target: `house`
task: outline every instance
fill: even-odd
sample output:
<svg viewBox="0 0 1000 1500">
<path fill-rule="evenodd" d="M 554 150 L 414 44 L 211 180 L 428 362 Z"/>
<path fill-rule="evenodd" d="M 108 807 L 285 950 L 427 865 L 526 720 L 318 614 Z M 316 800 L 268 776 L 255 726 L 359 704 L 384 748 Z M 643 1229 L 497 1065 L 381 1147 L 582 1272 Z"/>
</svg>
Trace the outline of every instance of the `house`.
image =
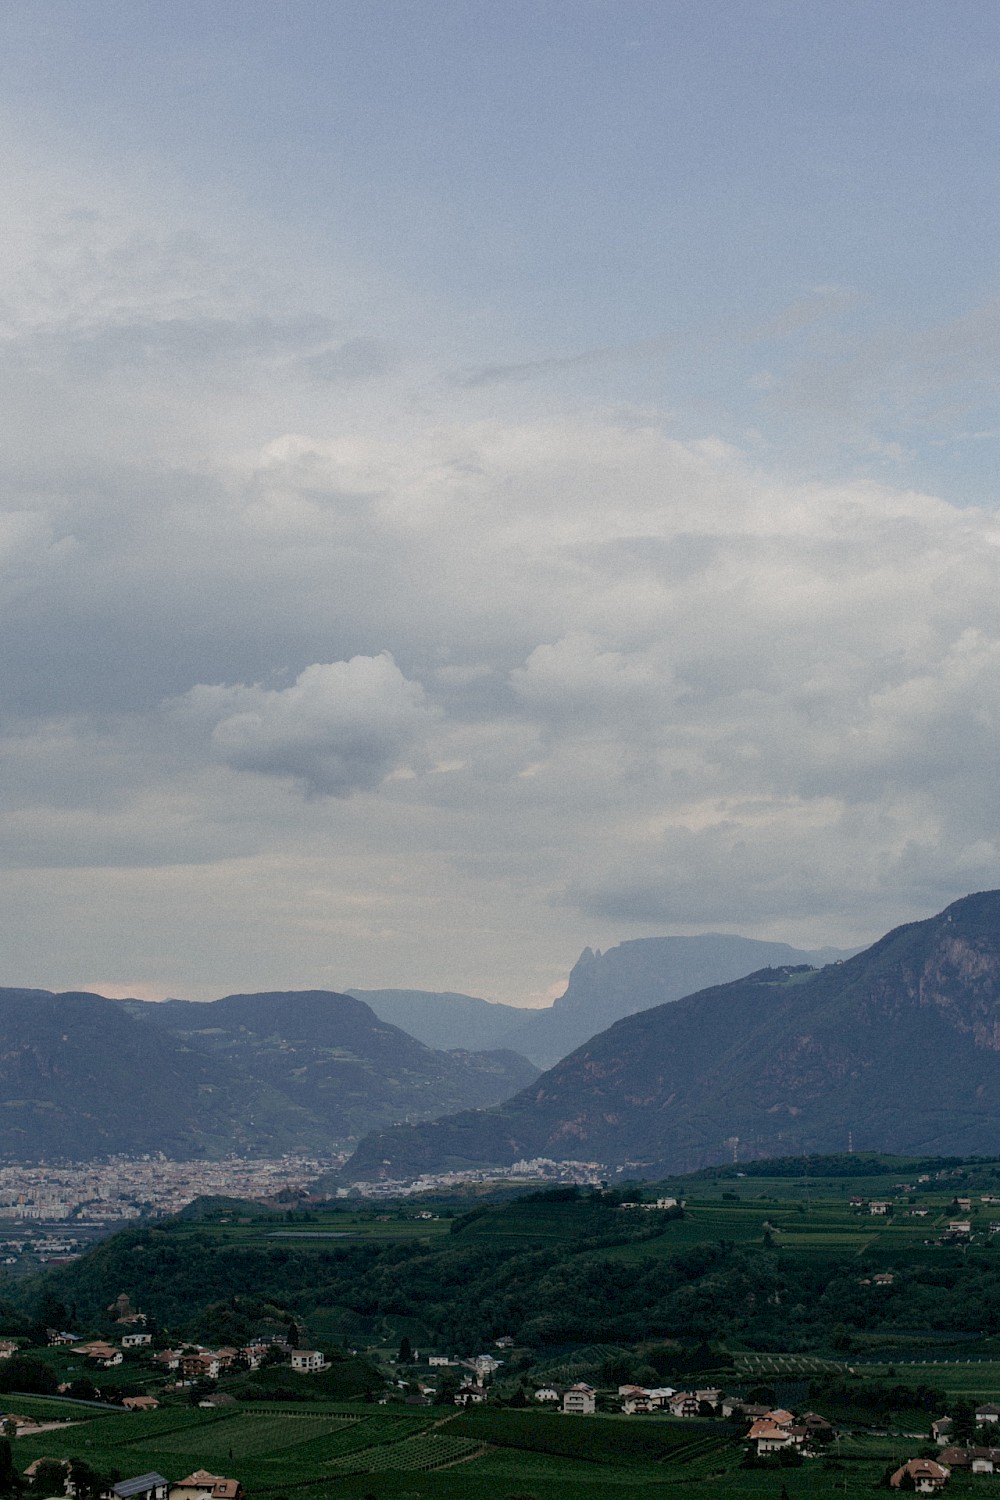
<svg viewBox="0 0 1000 1500">
<path fill-rule="evenodd" d="M 329 1367 L 321 1351 L 315 1350 L 292 1349 L 291 1354 L 291 1368 L 295 1371 L 301 1373 L 312 1373 L 319 1372 Z"/>
<path fill-rule="evenodd" d="M 648 1395 L 644 1394 L 628 1395 L 623 1399 L 621 1409 L 623 1413 L 629 1415 L 650 1413 L 655 1409 Z"/>
<path fill-rule="evenodd" d="M 121 1340 L 121 1346 L 124 1349 L 135 1348 L 151 1345 L 152 1339 L 151 1333 L 140 1331 L 123 1334 Z"/>
<path fill-rule="evenodd" d="M 894 1472 L 889 1481 L 890 1487 L 898 1489 L 903 1485 L 904 1478 L 911 1480 L 916 1493 L 933 1494 L 939 1492 L 947 1482 L 950 1470 L 932 1459 L 915 1458 L 910 1460 Z"/>
<path fill-rule="evenodd" d="M 931 1434 L 934 1441 L 940 1446 L 946 1445 L 950 1440 L 953 1430 L 953 1421 L 948 1415 L 931 1422 Z"/>
<path fill-rule="evenodd" d="M 433 1367 L 448 1367 L 452 1362 L 448 1356 L 434 1355 L 429 1355 L 427 1359 L 428 1366 Z"/>
<path fill-rule="evenodd" d="M 754 1445 L 758 1456 L 762 1456 L 789 1448 L 799 1446 L 788 1427 L 783 1426 L 768 1418 L 762 1418 L 753 1422 L 747 1434 L 747 1441 Z"/>
<path fill-rule="evenodd" d="M 646 1392 L 655 1410 L 663 1409 L 667 1404 L 670 1398 L 676 1394 L 675 1389 L 668 1387 L 660 1387 L 656 1388 L 651 1388 Z"/>
<path fill-rule="evenodd" d="M 122 1363 L 123 1357 L 121 1350 L 106 1342 L 97 1340 L 86 1344 L 77 1345 L 76 1352 L 83 1354 L 86 1358 L 103 1367 L 112 1367 Z"/>
<path fill-rule="evenodd" d="M 751 1403 L 738 1397 L 726 1397 L 721 1404 L 721 1413 L 724 1418 L 739 1417 L 751 1422 L 768 1415 L 771 1409 L 766 1405 Z"/>
<path fill-rule="evenodd" d="M 127 1410 L 138 1411 L 150 1411 L 158 1408 L 159 1402 L 155 1397 L 139 1395 L 141 1396 L 127 1396 L 123 1398 L 122 1404 Z"/>
<path fill-rule="evenodd" d="M 872 1277 L 872 1284 L 878 1286 L 887 1286 L 892 1285 L 895 1279 L 895 1273 L 887 1272 L 877 1273 Z"/>
<path fill-rule="evenodd" d="M 122 1480 L 113 1485 L 110 1493 L 114 1500 L 168 1500 L 169 1481 L 154 1470 L 129 1479 Z"/>
<path fill-rule="evenodd" d="M 972 1232 L 972 1228 L 971 1221 L 965 1220 L 957 1220 L 948 1222 L 947 1231 L 949 1234 L 961 1236 L 970 1236 Z"/>
<path fill-rule="evenodd" d="M 192 1380 L 208 1378 L 215 1379 L 219 1376 L 220 1364 L 217 1356 L 210 1351 L 196 1351 L 198 1352 L 182 1353 L 179 1360 L 179 1373 L 187 1380 Z"/>
<path fill-rule="evenodd" d="M 482 1387 L 468 1383 L 461 1386 L 454 1396 L 454 1404 L 465 1407 L 471 1404 L 478 1404 L 485 1401 L 485 1392 Z"/>
<path fill-rule="evenodd" d="M 152 1362 L 168 1370 L 177 1370 L 180 1364 L 181 1354 L 177 1351 L 171 1349 L 167 1349 L 152 1356 Z"/>
<path fill-rule="evenodd" d="M 1000 1473 L 1000 1448 L 980 1446 L 968 1447 L 950 1446 L 943 1449 L 938 1457 L 941 1464 L 950 1470 L 958 1469 L 967 1470 L 974 1473 Z"/>
<path fill-rule="evenodd" d="M 977 1424 L 996 1423 L 1000 1420 L 1000 1406 L 992 1403 L 988 1403 L 978 1406 L 975 1410 L 975 1420 Z"/>
<path fill-rule="evenodd" d="M 514 1347 L 514 1339 L 510 1336 L 503 1336 L 495 1340 L 495 1347 L 502 1349 L 509 1349 Z"/>
<path fill-rule="evenodd" d="M 872 1200 L 868 1203 L 869 1215 L 884 1216 L 889 1214 L 891 1205 L 888 1201 Z"/>
<path fill-rule="evenodd" d="M 799 1418 L 799 1426 L 805 1430 L 809 1442 L 826 1443 L 834 1437 L 834 1428 L 830 1422 L 818 1414 L 811 1412 L 806 1412 Z"/>
<path fill-rule="evenodd" d="M 6 1359 L 11 1357 L 18 1349 L 18 1344 L 16 1340 L 4 1339 L 0 1339 L 0 1359 Z"/>
<path fill-rule="evenodd" d="M 562 1409 L 564 1413 L 580 1414 L 594 1414 L 596 1410 L 596 1391 L 586 1383 L 581 1382 L 574 1385 L 564 1392 L 562 1403 Z"/>
<path fill-rule="evenodd" d="M 470 1367 L 474 1369 L 480 1381 L 485 1375 L 492 1375 L 505 1362 L 487 1354 L 481 1354 L 472 1361 Z"/>
<path fill-rule="evenodd" d="M 561 1402 L 563 1394 L 563 1388 L 553 1385 L 547 1385 L 537 1389 L 534 1393 L 534 1400 L 541 1402 Z"/>
<path fill-rule="evenodd" d="M 72 1345 L 78 1342 L 80 1336 L 66 1331 L 61 1331 L 54 1329 L 47 1329 L 46 1333 L 48 1346 Z"/>
<path fill-rule="evenodd" d="M 24 1477 L 30 1480 L 34 1480 L 40 1466 L 57 1463 L 61 1465 L 65 1475 L 64 1486 L 64 1493 L 70 1493 L 68 1480 L 70 1464 L 68 1459 L 55 1459 L 48 1456 L 37 1458 L 24 1469 Z"/>
<path fill-rule="evenodd" d="M 243 1500 L 243 1488 L 239 1481 L 221 1476 L 213 1475 L 207 1471 L 199 1469 L 170 1487 L 169 1500 Z"/>
<path fill-rule="evenodd" d="M 681 1391 L 674 1394 L 668 1401 L 668 1407 L 672 1414 L 679 1417 L 697 1417 L 699 1413 L 699 1404 L 697 1396 L 692 1392 Z"/>
</svg>

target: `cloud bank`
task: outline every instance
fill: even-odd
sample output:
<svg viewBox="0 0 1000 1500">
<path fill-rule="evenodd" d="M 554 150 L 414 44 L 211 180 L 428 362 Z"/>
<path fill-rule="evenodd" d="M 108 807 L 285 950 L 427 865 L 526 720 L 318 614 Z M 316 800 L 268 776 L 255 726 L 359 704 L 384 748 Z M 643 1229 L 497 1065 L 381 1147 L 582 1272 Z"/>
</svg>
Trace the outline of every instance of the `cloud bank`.
<svg viewBox="0 0 1000 1500">
<path fill-rule="evenodd" d="M 672 415 L 619 401 L 458 386 L 448 371 L 469 367 L 457 331 L 417 340 L 390 298 L 359 297 L 355 268 L 319 283 L 303 263 L 293 278 L 218 222 L 180 234 L 157 205 L 62 182 L 39 202 L 24 179 L 18 242 L 0 284 L 6 373 L 0 380 L 19 434 L 1 461 L 0 580 L 5 646 L 0 672 L 2 796 L 8 832 L 0 889 L 12 919 L 9 981 L 63 985 L 126 974 L 156 992 L 207 994 L 257 985 L 427 985 L 529 1000 L 550 992 L 581 946 L 657 931 L 723 927 L 792 940 L 852 944 L 970 889 L 999 883 L 1000 531 L 995 513 L 885 480 L 797 477 L 758 445 L 683 434 Z M 967 329 L 927 341 L 920 383 L 943 361 L 950 382 Z"/>
</svg>

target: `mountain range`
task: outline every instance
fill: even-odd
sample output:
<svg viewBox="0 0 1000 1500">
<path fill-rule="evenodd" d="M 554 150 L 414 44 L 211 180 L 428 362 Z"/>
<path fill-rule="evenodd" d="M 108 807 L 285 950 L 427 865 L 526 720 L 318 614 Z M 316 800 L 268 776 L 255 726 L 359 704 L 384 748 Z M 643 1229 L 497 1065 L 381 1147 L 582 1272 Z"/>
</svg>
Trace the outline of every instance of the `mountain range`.
<svg viewBox="0 0 1000 1500">
<path fill-rule="evenodd" d="M 533 1157 L 594 1160 L 622 1169 L 677 1173 L 743 1154 L 746 1158 L 858 1149 L 923 1154 L 1000 1152 L 1000 891 L 967 896 L 934 918 L 897 928 L 864 952 L 821 968 L 783 964 L 626 1017 L 593 1037 L 511 1099 L 491 1109 L 462 1112 L 425 1124 L 382 1131 L 363 1141 L 345 1170 L 344 1180 L 408 1178 L 423 1172 L 502 1164 Z"/>
<path fill-rule="evenodd" d="M 29 1161 L 47 1158 L 84 1159 L 104 1154 L 158 1152 L 177 1158 L 307 1151 L 327 1153 L 349 1145 L 365 1132 L 397 1120 L 427 1118 L 446 1110 L 500 1101 L 538 1075 L 532 1063 L 508 1051 L 435 1050 L 379 1019 L 367 1005 L 353 997 L 324 991 L 232 995 L 213 1002 L 111 1000 L 91 993 L 0 989 L 0 1159 Z"/>
<path fill-rule="evenodd" d="M 801 965 L 820 966 L 851 955 L 852 949 L 801 950 L 784 943 L 757 940 L 727 933 L 638 939 L 624 942 L 602 953 L 586 947 L 571 971 L 565 992 L 549 1008 L 534 1010 L 500 1004 L 457 993 L 394 989 L 347 991 L 368 1003 L 377 1014 L 434 1047 L 459 1046 L 469 1049 L 507 1047 L 547 1069 L 618 1019 L 740 977 L 766 966 Z"/>
</svg>

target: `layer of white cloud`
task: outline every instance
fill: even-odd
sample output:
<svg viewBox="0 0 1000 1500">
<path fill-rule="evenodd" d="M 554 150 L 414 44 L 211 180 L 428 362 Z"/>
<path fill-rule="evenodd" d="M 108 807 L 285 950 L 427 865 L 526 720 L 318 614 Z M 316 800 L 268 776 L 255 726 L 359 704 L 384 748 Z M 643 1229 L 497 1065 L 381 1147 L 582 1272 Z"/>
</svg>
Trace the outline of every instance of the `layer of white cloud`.
<svg viewBox="0 0 1000 1500">
<path fill-rule="evenodd" d="M 994 514 L 890 483 L 793 480 L 744 446 L 683 434 L 658 411 L 453 381 L 462 333 L 428 331 L 419 355 L 374 292 L 366 300 L 353 270 L 319 291 L 309 266 L 290 272 L 221 224 L 173 225 L 161 206 L 64 180 L 34 196 L 23 174 L 15 251 L 1 285 L 9 401 L 19 429 L 1 465 L 0 596 L 5 609 L 0 691 L 7 848 L 0 883 L 12 915 L 11 982 L 68 984 L 121 974 L 155 992 L 210 993 L 258 984 L 419 984 L 522 998 L 548 993 L 581 946 L 654 931 L 721 926 L 815 942 L 854 943 L 975 887 L 1000 884 L 1000 815 L 995 804 L 1000 717 L 1000 527 Z M 926 347 L 951 373 L 968 332 Z"/>
</svg>

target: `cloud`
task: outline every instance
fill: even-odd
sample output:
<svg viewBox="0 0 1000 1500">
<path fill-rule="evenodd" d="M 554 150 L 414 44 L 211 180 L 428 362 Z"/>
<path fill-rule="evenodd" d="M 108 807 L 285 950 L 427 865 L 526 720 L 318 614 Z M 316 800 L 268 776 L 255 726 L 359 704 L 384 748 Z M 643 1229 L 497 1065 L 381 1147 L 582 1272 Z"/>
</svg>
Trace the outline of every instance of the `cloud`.
<svg viewBox="0 0 1000 1500">
<path fill-rule="evenodd" d="M 29 185 L 17 200 L 28 202 L 0 281 L 6 361 L 0 383 L 13 434 L 0 463 L 0 597 L 5 607 L 0 679 L 0 795 L 10 836 L 1 876 L 19 979 L 66 984 L 98 973 L 165 994 L 318 982 L 463 988 L 519 998 L 549 993 L 579 948 L 667 927 L 725 926 L 846 944 L 999 878 L 1000 530 L 995 513 L 900 484 L 794 477 L 698 415 L 686 441 L 660 408 L 601 398 L 571 407 L 552 392 L 562 361 L 493 370 L 455 334 L 395 324 L 379 287 L 360 298 L 357 278 L 324 265 L 324 276 L 206 220 L 178 228 L 161 208 L 90 182 Z M 864 406 L 865 382 L 902 382 L 913 344 L 840 343 L 841 363 L 824 351 L 817 325 L 841 303 L 820 293 L 738 337 L 746 345 L 803 339 L 804 401 Z M 983 376 L 998 333 L 995 311 L 980 330 L 960 320 L 923 340 L 913 380 L 916 398 Z M 666 350 L 654 341 L 569 359 L 602 367 Z M 39 973 L 52 930 L 65 934 L 65 966 Z M 461 384 L 438 372 L 476 364 L 481 377 Z M 767 400 L 791 400 L 780 367 Z"/>
<path fill-rule="evenodd" d="M 233 769 L 295 779 L 310 795 L 346 796 L 376 787 L 402 760 L 433 719 L 421 685 L 406 679 L 387 652 L 374 657 L 357 656 L 348 661 L 311 664 L 286 688 L 195 686 L 179 707 L 201 720 L 215 720 L 210 737 L 215 754 Z"/>
</svg>

